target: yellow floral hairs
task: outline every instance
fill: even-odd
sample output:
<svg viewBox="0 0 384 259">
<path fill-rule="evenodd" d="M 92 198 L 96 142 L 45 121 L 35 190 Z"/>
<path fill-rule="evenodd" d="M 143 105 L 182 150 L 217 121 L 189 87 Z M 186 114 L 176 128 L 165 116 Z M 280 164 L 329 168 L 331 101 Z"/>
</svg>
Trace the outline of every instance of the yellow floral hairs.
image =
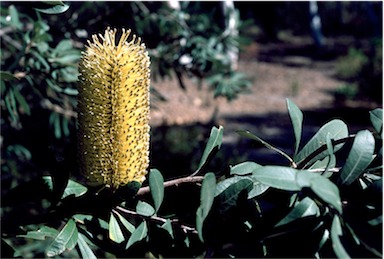
<svg viewBox="0 0 384 259">
<path fill-rule="evenodd" d="M 90 185 L 104 185 L 114 189 L 133 181 L 144 182 L 149 162 L 149 110 L 150 60 L 144 44 L 141 44 L 140 39 L 133 35 L 131 40 L 127 41 L 131 31 L 122 30 L 122 35 L 116 45 L 116 29 L 107 28 L 104 35 L 92 35 L 93 42 L 88 41 L 88 45 L 86 51 L 82 53 L 79 69 L 80 73 L 79 80 L 78 111 L 78 146 L 80 169 L 87 179 Z"/>
</svg>

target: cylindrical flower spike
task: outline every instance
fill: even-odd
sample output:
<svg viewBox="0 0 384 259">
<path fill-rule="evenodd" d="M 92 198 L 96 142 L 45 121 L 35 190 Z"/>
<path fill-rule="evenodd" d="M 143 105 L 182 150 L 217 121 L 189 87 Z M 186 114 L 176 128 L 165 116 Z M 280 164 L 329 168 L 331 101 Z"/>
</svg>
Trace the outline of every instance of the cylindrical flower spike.
<svg viewBox="0 0 384 259">
<path fill-rule="evenodd" d="M 88 41 L 88 45 L 86 51 L 82 53 L 79 69 L 80 73 L 79 80 L 78 111 L 78 146 L 80 169 L 87 179 L 90 185 L 104 185 L 115 190 L 119 187 L 133 181 L 144 182 L 149 162 L 149 109 L 150 61 L 145 47 L 134 34 L 131 40 L 127 41 L 131 31 L 122 30 L 122 35 L 116 44 L 116 30 L 107 29 L 103 35 L 92 35 L 93 42 Z"/>
</svg>

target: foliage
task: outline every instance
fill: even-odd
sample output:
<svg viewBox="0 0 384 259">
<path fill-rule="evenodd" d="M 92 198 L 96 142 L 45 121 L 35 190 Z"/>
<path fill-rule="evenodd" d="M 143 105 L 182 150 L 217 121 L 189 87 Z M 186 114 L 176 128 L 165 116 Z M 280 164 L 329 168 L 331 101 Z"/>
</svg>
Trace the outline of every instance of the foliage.
<svg viewBox="0 0 384 259">
<path fill-rule="evenodd" d="M 352 99 L 358 96 L 364 96 L 376 101 L 381 102 L 382 98 L 382 39 L 372 39 L 367 50 L 362 49 L 350 48 L 347 55 L 338 59 L 336 66 L 336 76 L 341 79 L 346 80 L 351 83 L 344 85 L 338 89 L 337 94 L 342 94 L 349 99 Z"/>
<path fill-rule="evenodd" d="M 162 175 L 157 169 L 151 169 L 147 185 L 140 188 L 134 183 L 114 193 L 107 189 L 102 190 L 92 189 L 72 180 L 67 181 L 62 187 L 49 175 L 30 184 L 36 187 L 39 180 L 45 190 L 39 198 L 30 193 L 20 201 L 46 199 L 50 205 L 41 205 L 42 213 L 27 216 L 21 221 L 16 215 L 24 212 L 8 210 L 9 206 L 16 206 L 15 199 L 25 190 L 25 186 L 18 186 L 3 198 L 3 241 L 15 250 L 8 255 L 56 256 L 92 258 L 113 256 L 122 257 L 154 256 L 174 257 L 197 256 L 240 257 L 318 257 L 380 256 L 380 245 L 375 243 L 382 226 L 382 208 L 379 196 L 382 192 L 382 109 L 375 109 L 369 114 L 375 132 L 363 130 L 354 135 L 349 134 L 346 123 L 337 119 L 327 122 L 306 144 L 301 144 L 301 135 L 303 124 L 303 114 L 293 102 L 286 100 L 293 128 L 295 153 L 290 155 L 266 142 L 248 131 L 238 131 L 242 136 L 250 138 L 280 153 L 290 166 L 261 165 L 252 160 L 231 166 L 228 172 L 207 172 L 204 167 L 221 147 L 223 128 L 213 127 L 198 167 L 194 174 L 165 182 Z M 189 201 L 197 205 L 189 208 L 191 212 L 195 211 L 195 221 L 189 216 L 167 210 L 167 195 L 174 184 L 186 188 L 186 183 L 202 183 L 193 187 L 199 191 L 195 197 L 188 197 Z M 60 198 L 55 204 L 48 198 L 57 192 Z M 354 211 L 359 211 L 361 218 L 354 217 Z M 362 226 L 369 231 L 361 232 Z M 348 155 L 343 160 L 343 152 Z"/>
</svg>

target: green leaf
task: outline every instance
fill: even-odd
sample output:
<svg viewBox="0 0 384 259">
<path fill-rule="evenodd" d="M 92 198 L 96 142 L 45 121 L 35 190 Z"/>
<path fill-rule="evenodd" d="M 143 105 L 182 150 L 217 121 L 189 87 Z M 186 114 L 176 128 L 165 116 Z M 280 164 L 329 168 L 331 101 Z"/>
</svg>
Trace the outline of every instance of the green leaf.
<svg viewBox="0 0 384 259">
<path fill-rule="evenodd" d="M 371 133 L 367 130 L 362 130 L 364 131 L 359 131 L 356 135 L 350 152 L 344 166 L 343 167 L 340 176 L 341 184 L 345 184 L 348 185 L 355 181 L 361 174 L 369 165 L 372 161 L 374 152 L 375 144 L 375 140 Z"/>
<path fill-rule="evenodd" d="M 132 224 L 120 214 L 117 211 L 116 214 L 117 214 L 119 219 L 126 229 L 131 233 L 133 233 L 135 230 L 136 229 L 134 225 Z"/>
<path fill-rule="evenodd" d="M 218 197 L 220 201 L 220 213 L 224 213 L 229 209 L 237 204 L 237 201 L 240 194 L 241 193 L 245 191 L 247 194 L 252 190 L 253 186 L 254 185 L 252 180 L 251 180 L 247 177 L 248 178 L 240 179 L 236 181 L 230 185 L 223 191 L 218 195 Z"/>
<path fill-rule="evenodd" d="M 315 173 L 311 173 L 316 177 L 312 177 L 310 181 L 310 187 L 313 192 L 320 198 L 332 206 L 340 213 L 342 213 L 342 205 L 339 190 L 337 186 L 332 182 L 328 179 L 322 176 Z"/>
<path fill-rule="evenodd" d="M 4 81 L 8 81 L 17 80 L 19 79 L 16 77 L 11 73 L 7 71 L 0 71 L 0 80 Z"/>
<path fill-rule="evenodd" d="M 295 137 L 295 148 L 294 155 L 296 155 L 297 154 L 301 139 L 302 131 L 303 118 L 303 114 L 302 112 L 291 100 L 287 99 L 287 106 L 289 114 L 293 128 Z"/>
<path fill-rule="evenodd" d="M 78 233 L 77 228 L 75 223 L 71 218 L 64 227 L 49 246 L 46 251 L 47 258 L 48 257 L 52 257 L 60 254 L 66 250 L 64 249 L 68 249 L 71 250 L 77 242 L 78 238 Z"/>
<path fill-rule="evenodd" d="M 383 110 L 379 108 L 376 109 L 370 112 L 370 119 L 373 126 L 376 132 L 381 136 L 382 136 L 383 132 L 382 130 L 383 126 Z"/>
<path fill-rule="evenodd" d="M 302 187 L 297 184 L 296 179 L 297 170 L 288 167 L 278 166 L 265 166 L 260 168 L 259 168 L 254 171 L 252 176 L 260 182 L 269 186 L 279 189 L 289 191 L 299 191 Z"/>
<path fill-rule="evenodd" d="M 152 198 L 154 202 L 156 212 L 158 211 L 163 201 L 164 195 L 164 179 L 162 175 L 159 170 L 155 169 L 151 169 L 149 175 L 149 185 Z"/>
<path fill-rule="evenodd" d="M 62 199 L 70 195 L 75 195 L 75 197 L 78 197 L 82 195 L 87 192 L 88 188 L 84 186 L 79 183 L 69 179 L 66 187 L 61 198 Z M 45 182 L 49 186 L 52 191 L 53 189 L 53 185 L 51 176 L 43 176 L 43 178 Z"/>
<path fill-rule="evenodd" d="M 82 195 L 87 192 L 88 188 L 84 186 L 79 183 L 69 179 L 68 184 L 64 191 L 62 198 L 64 198 L 70 195 L 75 195 L 75 197 L 78 197 Z"/>
<path fill-rule="evenodd" d="M 44 9 L 36 8 L 34 9 L 42 13 L 49 14 L 58 14 L 63 13 L 69 9 L 69 6 L 65 4 L 63 5 L 56 5 L 52 7 Z"/>
<path fill-rule="evenodd" d="M 23 26 L 19 19 L 19 15 L 17 10 L 14 5 L 10 5 L 8 11 L 9 9 L 10 21 L 10 25 L 13 26 L 18 29 L 21 30 Z"/>
<path fill-rule="evenodd" d="M 17 101 L 27 115 L 30 115 L 30 107 L 26 100 L 25 101 L 24 95 L 23 97 L 17 88 L 14 88 L 14 94 Z"/>
<path fill-rule="evenodd" d="M 85 240 L 85 238 L 80 232 L 78 235 L 78 244 L 82 258 L 93 259 L 97 259 L 97 258 Z"/>
<path fill-rule="evenodd" d="M 332 246 L 337 257 L 342 258 L 350 258 L 350 257 L 346 251 L 340 240 L 340 236 L 344 235 L 343 234 L 342 228 L 339 217 L 336 215 L 335 215 L 332 222 L 331 231 L 330 235 L 331 233 Z"/>
<path fill-rule="evenodd" d="M 127 243 L 126 248 L 127 249 L 133 245 L 133 244 L 142 240 L 146 237 L 148 232 L 147 225 L 145 221 L 143 221 L 136 229 L 132 234 L 129 239 Z"/>
<path fill-rule="evenodd" d="M 37 58 L 37 59 L 45 68 L 45 69 L 49 71 L 50 70 L 50 66 L 46 60 L 41 54 L 34 50 L 32 50 L 30 51 L 33 56 Z"/>
<path fill-rule="evenodd" d="M 26 235 L 19 235 L 16 237 L 21 237 L 34 239 L 39 240 L 43 240 L 47 237 L 53 238 L 57 236 L 59 232 L 55 229 L 50 227 L 44 226 L 39 229 L 40 230 L 34 231 L 28 231 Z"/>
<path fill-rule="evenodd" d="M 260 138 L 253 134 L 248 131 L 244 131 L 240 130 L 239 131 L 235 131 L 240 135 L 246 137 L 250 139 L 255 140 L 259 142 L 267 148 L 268 148 L 278 153 L 284 157 L 291 162 L 293 162 L 293 159 L 287 154 L 283 151 L 273 146 Z"/>
<path fill-rule="evenodd" d="M 205 148 L 201 159 L 197 169 L 195 173 L 193 174 L 198 174 L 203 167 L 208 161 L 206 160 L 210 157 L 208 156 L 217 148 L 218 150 L 221 146 L 223 134 L 223 128 L 222 126 L 218 127 L 220 128 L 212 127 L 209 139 Z"/>
<path fill-rule="evenodd" d="M 230 174 L 233 175 L 245 175 L 250 174 L 256 169 L 262 167 L 262 166 L 254 162 L 247 161 L 242 163 L 241 163 L 234 166 L 231 166 L 230 170 Z"/>
<path fill-rule="evenodd" d="M 54 62 L 58 63 L 62 65 L 70 65 L 76 62 L 80 59 L 80 52 L 79 54 L 75 54 L 67 55 L 61 57 L 51 58 L 50 57 L 49 62 Z"/>
<path fill-rule="evenodd" d="M 289 214 L 276 224 L 276 226 L 280 226 L 286 224 L 287 224 L 295 220 L 299 219 L 303 217 L 315 215 L 319 215 L 319 209 L 315 202 L 311 199 L 308 197 L 306 197 L 296 205 L 289 213 Z"/>
<path fill-rule="evenodd" d="M 208 215 L 213 203 L 215 195 L 216 183 L 216 178 L 214 174 L 212 173 L 207 173 L 204 178 L 202 185 L 200 199 L 200 205 L 196 213 L 196 227 L 200 239 L 203 243 L 203 237 L 202 233 L 203 225 L 204 221 L 207 216 Z"/>
<path fill-rule="evenodd" d="M 174 240 L 174 237 L 172 225 L 170 219 L 167 219 L 165 223 L 162 226 L 161 224 L 161 228 L 165 229 L 170 235 Z"/>
<path fill-rule="evenodd" d="M 329 138 L 333 140 L 337 140 L 348 137 L 348 129 L 346 124 L 342 121 L 338 119 L 335 119 L 322 126 L 319 130 L 307 143 L 294 158 L 294 161 L 298 164 L 322 146 L 327 144 L 327 137 L 329 133 Z M 310 160 L 307 164 L 311 164 L 316 161 L 322 159 L 329 154 L 327 150 L 322 152 Z M 334 152 L 338 151 L 344 144 L 340 144 L 334 147 Z"/>
<path fill-rule="evenodd" d="M 118 222 L 112 212 L 110 213 L 109 228 L 109 238 L 113 241 L 117 243 L 122 243 L 120 242 L 124 241 L 124 236 L 121 230 Z"/>
<path fill-rule="evenodd" d="M 64 51 L 72 49 L 72 41 L 69 39 L 65 39 L 60 41 L 52 52 L 52 56 L 53 55 L 61 54 Z"/>
<path fill-rule="evenodd" d="M 149 203 L 142 201 L 138 201 L 138 202 L 136 206 L 136 212 L 140 215 L 147 216 L 151 216 L 155 214 L 155 210 Z"/>
</svg>

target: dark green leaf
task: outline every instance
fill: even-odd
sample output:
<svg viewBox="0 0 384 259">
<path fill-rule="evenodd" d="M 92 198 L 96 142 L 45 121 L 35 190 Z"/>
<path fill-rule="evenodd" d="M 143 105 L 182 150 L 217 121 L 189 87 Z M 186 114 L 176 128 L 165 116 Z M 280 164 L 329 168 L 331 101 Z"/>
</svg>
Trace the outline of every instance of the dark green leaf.
<svg viewBox="0 0 384 259">
<path fill-rule="evenodd" d="M 255 140 L 259 142 L 269 149 L 273 150 L 281 155 L 291 162 L 293 162 L 292 158 L 287 154 L 283 151 L 273 146 L 260 138 L 253 134 L 248 131 L 243 131 L 239 130 L 241 131 L 236 131 L 239 135 Z"/>
<path fill-rule="evenodd" d="M 25 100 L 24 96 L 22 96 L 20 92 L 15 88 L 14 90 L 14 94 L 17 101 L 27 115 L 30 115 L 30 107 L 26 100 Z"/>
<path fill-rule="evenodd" d="M 109 228 L 109 238 L 113 241 L 117 243 L 122 243 L 120 242 L 124 241 L 124 236 L 121 230 L 118 222 L 112 212 L 110 213 Z"/>
<path fill-rule="evenodd" d="M 0 71 L 0 80 L 4 81 L 8 81 L 17 80 L 18 78 L 16 77 L 11 73 L 7 71 Z"/>
<path fill-rule="evenodd" d="M 280 189 L 290 191 L 299 191 L 302 187 L 297 184 L 296 179 L 297 170 L 288 167 L 278 166 L 265 166 L 255 170 L 252 176 L 260 182 L 269 186 Z"/>
<path fill-rule="evenodd" d="M 36 10 L 43 13 L 48 14 L 58 14 L 63 13 L 69 9 L 69 6 L 65 4 L 63 5 L 56 5 L 52 7 L 44 9 L 35 8 L 35 10 Z"/>
<path fill-rule="evenodd" d="M 132 234 L 129 239 L 127 243 L 126 248 L 127 249 L 133 245 L 133 244 L 142 240 L 147 236 L 148 228 L 147 230 L 147 225 L 145 221 L 143 221 L 136 229 Z"/>
<path fill-rule="evenodd" d="M 36 57 L 39 62 L 45 67 L 45 69 L 49 71 L 50 70 L 50 66 L 46 60 L 41 54 L 34 50 L 31 50 L 31 54 L 35 57 Z"/>
<path fill-rule="evenodd" d="M 367 130 L 359 131 L 356 135 L 350 152 L 344 166 L 343 167 L 340 176 L 341 184 L 345 184 L 348 185 L 355 181 L 369 165 L 372 161 L 374 152 L 375 144 L 375 140 L 371 133 Z"/>
<path fill-rule="evenodd" d="M 94 254 L 90 247 L 88 245 L 86 241 L 85 242 L 85 238 L 80 232 L 78 235 L 78 244 L 82 258 L 91 259 L 97 259 L 97 258 Z"/>
<path fill-rule="evenodd" d="M 207 144 L 205 148 L 201 159 L 197 169 L 195 173 L 193 174 L 197 174 L 203 167 L 206 163 L 208 158 L 211 153 L 215 148 L 219 149 L 221 147 L 223 132 L 223 128 L 221 125 L 219 128 L 213 127 L 211 130 L 210 136 Z"/>
<path fill-rule="evenodd" d="M 173 239 L 174 237 L 173 230 L 171 222 L 168 218 L 165 223 L 160 227 L 164 229 L 170 234 L 170 235 Z"/>
<path fill-rule="evenodd" d="M 155 207 L 156 212 L 158 211 L 163 201 L 164 195 L 164 179 L 161 173 L 156 169 L 151 169 L 149 175 L 149 182 L 150 190 Z"/>
<path fill-rule="evenodd" d="M 276 224 L 276 226 L 280 226 L 286 224 L 287 224 L 293 221 L 307 216 L 318 215 L 319 213 L 319 209 L 315 202 L 311 199 L 308 197 L 306 197 L 301 201 L 291 210 L 289 214 Z"/>
<path fill-rule="evenodd" d="M 202 185 L 200 199 L 200 205 L 196 213 L 196 226 L 200 240 L 203 242 L 203 237 L 202 233 L 203 225 L 204 221 L 208 214 L 212 206 L 214 199 L 215 195 L 216 183 L 216 178 L 214 174 L 212 173 L 207 173 L 204 178 Z"/>
<path fill-rule="evenodd" d="M 46 251 L 46 255 L 49 257 L 52 257 L 60 254 L 66 250 L 64 249 L 74 248 L 73 243 L 77 244 L 78 233 L 77 228 L 75 223 L 71 218 L 49 246 Z"/>
<path fill-rule="evenodd" d="M 229 209 L 237 204 L 238 196 L 239 198 L 240 193 L 244 192 L 244 191 L 248 193 L 252 190 L 254 184 L 252 180 L 245 178 L 238 181 L 237 181 L 230 185 L 222 192 L 218 195 L 218 197 L 220 201 L 220 209 L 221 213 L 224 213 Z"/>
<path fill-rule="evenodd" d="M 346 251 L 340 240 L 340 236 L 344 235 L 343 234 L 342 228 L 339 217 L 336 215 L 335 215 L 332 222 L 331 230 L 331 234 L 332 246 L 337 257 L 342 258 L 350 258 L 350 257 Z"/>
<path fill-rule="evenodd" d="M 136 212 L 141 215 L 146 216 L 151 216 L 155 214 L 155 210 L 151 205 L 146 202 L 142 201 L 138 201 L 136 208 Z"/>
<path fill-rule="evenodd" d="M 67 185 L 61 198 L 63 199 L 64 198 L 70 195 L 75 195 L 75 197 L 78 197 L 82 195 L 87 192 L 88 188 L 84 186 L 79 183 L 74 181 L 70 179 Z M 47 183 L 51 190 L 53 189 L 53 185 L 51 176 L 43 176 L 44 181 Z"/>
<path fill-rule="evenodd" d="M 382 133 L 383 123 L 383 110 L 378 108 L 370 112 L 370 119 L 373 126 L 376 132 L 381 136 L 383 132 Z"/>
<path fill-rule="evenodd" d="M 70 54 L 72 55 L 68 55 L 61 57 L 51 58 L 50 57 L 49 62 L 54 62 L 58 63 L 62 65 L 70 65 L 78 61 L 80 57 L 80 54 Z"/>
<path fill-rule="evenodd" d="M 293 128 L 295 137 L 295 148 L 294 155 L 296 155 L 297 154 L 301 139 L 302 131 L 303 118 L 303 114 L 302 112 L 291 100 L 287 99 L 287 106 L 289 114 Z"/>
<path fill-rule="evenodd" d="M 322 126 L 319 130 L 308 142 L 300 151 L 294 158 L 296 164 L 298 164 L 322 146 L 326 145 L 328 135 L 331 140 L 336 140 L 348 137 L 348 129 L 346 124 L 342 121 L 338 119 L 335 119 Z M 309 161 L 308 164 L 312 163 L 323 158 L 328 155 L 328 150 L 322 152 Z M 342 146 L 344 144 L 340 144 L 334 147 L 334 152 L 338 151 Z"/>
<path fill-rule="evenodd" d="M 245 175 L 250 174 L 256 169 L 262 166 L 254 162 L 247 161 L 242 163 L 241 163 L 231 167 L 230 170 L 230 174 L 233 175 Z"/>
</svg>

